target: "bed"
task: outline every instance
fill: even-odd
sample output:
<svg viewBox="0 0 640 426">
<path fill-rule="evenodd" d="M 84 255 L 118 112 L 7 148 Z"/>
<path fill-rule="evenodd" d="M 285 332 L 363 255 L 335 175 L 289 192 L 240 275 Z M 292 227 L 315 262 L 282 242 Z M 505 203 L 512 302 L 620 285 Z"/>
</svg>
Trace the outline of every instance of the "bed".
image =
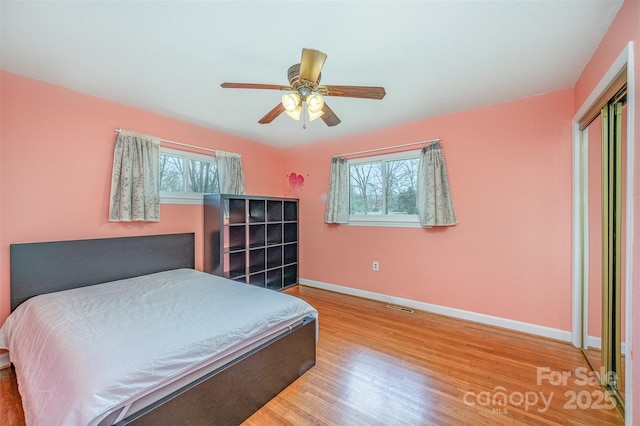
<svg viewBox="0 0 640 426">
<path fill-rule="evenodd" d="M 194 234 L 172 234 L 150 236 L 20 244 L 11 245 L 11 314 L 0 331 L 0 346 L 8 348 L 11 360 L 15 367 L 28 425 L 52 424 L 123 425 L 165 425 L 239 424 L 315 364 L 315 347 L 317 336 L 317 311 L 305 302 L 289 295 L 236 282 L 194 270 Z"/>
</svg>

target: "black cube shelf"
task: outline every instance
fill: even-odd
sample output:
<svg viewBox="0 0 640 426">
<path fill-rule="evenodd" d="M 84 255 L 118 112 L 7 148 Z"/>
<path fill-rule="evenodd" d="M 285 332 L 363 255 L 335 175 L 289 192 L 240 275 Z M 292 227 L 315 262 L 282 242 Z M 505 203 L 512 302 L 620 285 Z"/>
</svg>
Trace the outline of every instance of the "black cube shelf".
<svg viewBox="0 0 640 426">
<path fill-rule="evenodd" d="M 298 283 L 298 199 L 221 194 L 209 194 L 204 196 L 204 271 L 233 279 L 233 280 L 276 290 L 280 290 Z"/>
</svg>

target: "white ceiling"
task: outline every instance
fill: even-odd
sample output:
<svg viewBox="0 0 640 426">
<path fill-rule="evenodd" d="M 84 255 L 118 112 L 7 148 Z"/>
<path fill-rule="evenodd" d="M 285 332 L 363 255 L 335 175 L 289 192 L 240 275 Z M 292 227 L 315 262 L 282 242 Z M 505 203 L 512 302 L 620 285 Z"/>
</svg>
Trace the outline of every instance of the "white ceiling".
<svg viewBox="0 0 640 426">
<path fill-rule="evenodd" d="M 573 87 L 621 5 L 623 0 L 445 1 L 107 1 L 1 1 L 1 67 L 5 70 L 282 148 L 337 137 L 533 95 Z M 384 86 L 388 95 L 382 100 L 374 100 L 327 97 L 326 101 L 343 123 L 329 129 L 320 119 L 307 124 L 307 129 L 284 114 L 265 126 L 256 122 L 279 102 L 282 92 L 270 90 L 222 89 L 219 84 L 225 81 L 287 85 L 287 67 L 300 61 L 302 47 L 318 49 L 329 55 L 322 71 L 322 84 Z"/>
</svg>

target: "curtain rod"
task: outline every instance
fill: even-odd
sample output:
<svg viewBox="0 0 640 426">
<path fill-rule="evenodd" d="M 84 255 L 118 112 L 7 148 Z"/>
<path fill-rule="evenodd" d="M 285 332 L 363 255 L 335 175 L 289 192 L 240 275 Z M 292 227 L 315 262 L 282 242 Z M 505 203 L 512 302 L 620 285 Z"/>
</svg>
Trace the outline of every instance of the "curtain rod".
<svg viewBox="0 0 640 426">
<path fill-rule="evenodd" d="M 213 152 L 215 153 L 216 150 L 208 148 L 198 146 L 179 142 L 164 139 L 160 138 L 160 141 L 166 143 L 178 145 L 197 149 Z M 120 128 L 116 128 L 115 131 L 119 133 L 123 130 Z"/>
<path fill-rule="evenodd" d="M 409 146 L 421 144 L 426 144 L 431 143 L 438 142 L 442 140 L 442 139 L 438 137 L 433 139 L 428 140 L 409 143 L 392 146 L 365 150 L 347 153 L 341 154 L 336 154 L 332 157 L 345 157 L 353 155 L 379 151 L 388 150 Z"/>
</svg>

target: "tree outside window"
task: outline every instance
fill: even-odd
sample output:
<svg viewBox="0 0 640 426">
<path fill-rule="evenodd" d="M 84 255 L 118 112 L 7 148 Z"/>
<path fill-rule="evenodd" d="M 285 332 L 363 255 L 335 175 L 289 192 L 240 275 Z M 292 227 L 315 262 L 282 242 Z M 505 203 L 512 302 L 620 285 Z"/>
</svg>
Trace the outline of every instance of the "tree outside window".
<svg viewBox="0 0 640 426">
<path fill-rule="evenodd" d="M 203 193 L 219 193 L 219 187 L 217 165 L 215 157 L 197 154 L 161 147 L 160 156 L 160 186 L 161 198 L 170 203 L 184 203 L 191 199 L 201 202 Z"/>
<path fill-rule="evenodd" d="M 350 180 L 350 215 L 377 215 L 381 216 L 410 215 L 417 215 L 416 193 L 418 161 L 417 154 L 415 157 L 399 159 L 383 159 L 366 162 L 355 162 L 349 166 Z"/>
</svg>

